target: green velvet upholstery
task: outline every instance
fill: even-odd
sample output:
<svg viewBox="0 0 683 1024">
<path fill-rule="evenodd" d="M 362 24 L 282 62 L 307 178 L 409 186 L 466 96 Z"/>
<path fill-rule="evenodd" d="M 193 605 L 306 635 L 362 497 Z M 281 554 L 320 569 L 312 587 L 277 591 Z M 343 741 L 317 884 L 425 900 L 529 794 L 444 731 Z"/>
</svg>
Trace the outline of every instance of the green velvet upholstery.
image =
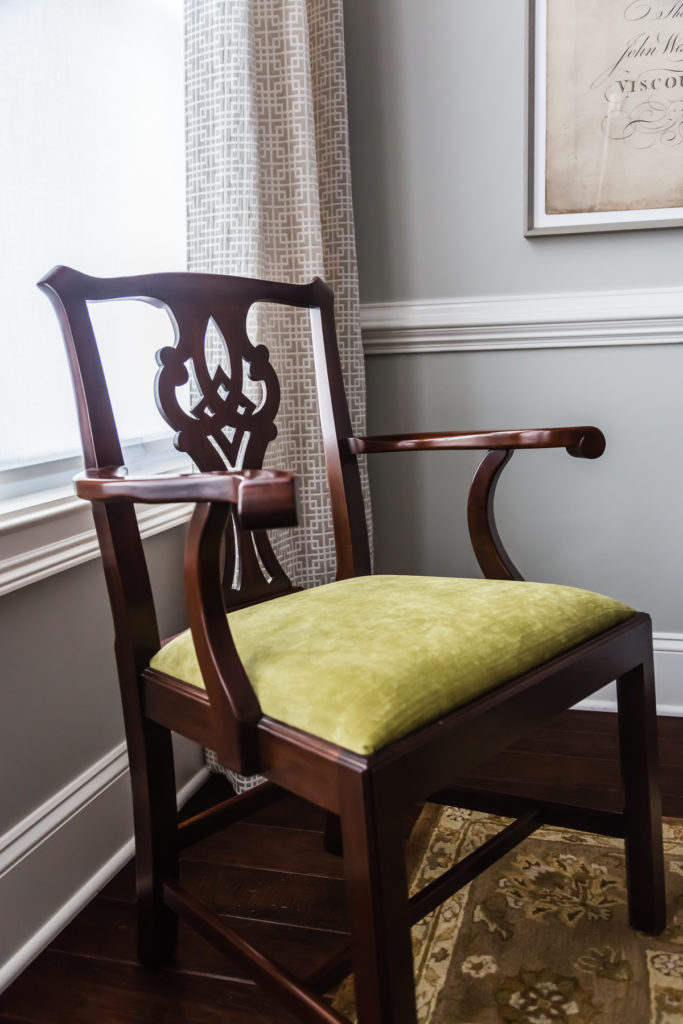
<svg viewBox="0 0 683 1024">
<path fill-rule="evenodd" d="M 265 714 L 358 753 L 367 754 L 458 707 L 482 693 L 529 670 L 631 616 L 632 609 L 607 597 L 569 587 L 523 582 L 400 576 L 373 576 L 344 580 L 233 612 L 228 618 L 236 646 Z M 204 687 L 189 630 L 162 648 L 151 661 L 151 666 L 198 687 Z"/>
</svg>

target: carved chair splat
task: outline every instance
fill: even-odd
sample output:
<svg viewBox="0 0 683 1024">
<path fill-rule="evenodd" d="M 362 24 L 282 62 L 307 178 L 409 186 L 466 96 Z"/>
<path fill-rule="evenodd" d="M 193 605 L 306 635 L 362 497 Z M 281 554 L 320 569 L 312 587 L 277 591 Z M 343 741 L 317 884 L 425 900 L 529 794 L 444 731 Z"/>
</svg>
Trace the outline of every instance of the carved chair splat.
<svg viewBox="0 0 683 1024">
<path fill-rule="evenodd" d="M 605 442 L 596 427 L 356 437 L 352 433 L 337 349 L 332 294 L 321 281 L 294 285 L 204 274 L 163 274 L 99 280 L 59 266 L 40 282 L 60 321 L 74 381 L 86 468 L 76 481 L 77 493 L 92 503 L 115 624 L 115 645 L 131 768 L 137 849 L 138 950 L 141 963 L 158 966 L 173 957 L 179 916 L 239 963 L 304 1023 L 342 1021 L 321 994 L 353 964 L 360 1024 L 416 1024 L 409 926 L 545 821 L 625 837 L 630 914 L 633 927 L 655 934 L 666 922 L 650 618 L 591 594 L 610 621 L 534 658 L 526 667 L 482 682 L 464 697 L 451 692 L 465 665 L 449 662 L 444 684 L 450 703 L 396 729 L 366 750 L 293 722 L 285 711 L 274 715 L 247 656 L 238 624 L 255 615 L 261 639 L 275 633 L 277 616 L 286 609 L 309 608 L 311 631 L 323 601 L 349 592 L 350 616 L 364 593 L 378 594 L 361 653 L 369 668 L 361 690 L 342 677 L 340 694 L 350 704 L 366 699 L 373 653 L 398 606 L 384 600 L 385 586 L 408 601 L 463 581 L 372 577 L 357 458 L 361 453 L 479 449 L 487 453 L 473 483 L 467 512 L 472 543 L 487 580 L 471 582 L 504 600 L 511 587 L 527 588 L 502 546 L 493 515 L 493 498 L 499 474 L 515 449 L 564 448 L 575 457 L 597 458 Z M 277 798 L 287 790 L 329 811 L 328 844 L 343 848 L 351 945 L 308 980 L 295 979 L 254 949 L 190 893 L 179 880 L 178 850 Z M 249 339 L 246 315 L 257 301 L 309 309 L 337 560 L 337 583 L 298 594 L 275 557 L 266 531 L 296 523 L 296 490 L 292 473 L 263 469 L 267 446 L 275 436 L 280 387 L 266 348 Z M 533 807 L 520 798 L 452 788 L 478 764 L 616 677 L 618 692 L 625 805 L 622 815 L 549 802 Z M 156 388 L 159 409 L 200 472 L 172 477 L 137 477 L 127 473 L 86 304 L 133 297 L 166 309 L 175 326 L 175 344 L 160 350 Z M 157 666 L 161 643 L 133 502 L 195 502 L 185 552 L 185 586 L 191 635 L 201 680 L 197 682 Z M 409 901 L 400 825 L 407 807 L 429 798 L 467 806 L 487 801 L 491 810 L 516 816 L 518 821 Z M 171 729 L 215 750 L 229 768 L 266 775 L 269 783 L 177 825 Z M 204 346 L 209 326 L 225 352 L 224 364 L 209 367 Z M 443 605 L 450 633 L 457 634 L 467 602 Z M 192 373 L 199 396 L 188 411 L 176 395 Z M 286 627 L 274 653 L 289 656 L 295 637 Z M 485 645 L 500 621 L 491 614 L 481 630 Z M 413 647 L 431 627 L 431 619 L 409 635 Z M 245 373 L 262 392 L 258 401 L 245 384 Z M 324 661 L 313 666 L 321 683 L 328 674 Z M 423 685 L 420 674 L 405 692 L 406 699 Z"/>
</svg>

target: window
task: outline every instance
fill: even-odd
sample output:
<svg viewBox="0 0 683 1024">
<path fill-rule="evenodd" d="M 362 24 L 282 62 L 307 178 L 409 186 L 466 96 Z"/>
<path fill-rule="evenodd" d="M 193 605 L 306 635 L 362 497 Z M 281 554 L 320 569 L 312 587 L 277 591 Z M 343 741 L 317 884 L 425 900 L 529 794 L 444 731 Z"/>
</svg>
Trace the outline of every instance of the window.
<svg viewBox="0 0 683 1024">
<path fill-rule="evenodd" d="M 2 344 L 3 385 L 0 406 L 0 469 L 16 471 L 18 467 L 40 467 L 76 454 L 79 449 L 75 412 L 64 352 L 54 314 L 34 283 L 57 262 L 94 274 L 111 275 L 185 268 L 184 109 L 182 0 L 5 0 L 0 7 L 0 122 L 3 126 L 2 194 L 0 228 L 4 254 L 0 293 L 4 332 Z M 111 371 L 139 355 L 142 369 L 159 344 L 168 343 L 169 328 L 159 311 L 132 303 L 128 309 L 96 308 L 92 312 L 104 327 L 110 321 L 127 332 L 126 353 L 116 352 L 113 337 L 107 362 Z M 116 373 L 110 380 L 122 437 L 137 438 L 163 432 L 165 426 L 154 410 L 149 389 L 127 386 Z M 46 467 L 45 480 L 55 475 Z"/>
<path fill-rule="evenodd" d="M 71 495 L 70 478 L 80 465 L 76 415 L 64 350 L 54 313 L 34 284 L 53 264 L 64 263 L 90 274 L 103 276 L 186 269 L 183 0 L 4 0 L 0 5 L 0 117 L 3 139 L 1 168 L 0 233 L 3 254 L 0 293 L 2 316 L 0 407 L 0 512 L 5 512 L 4 530 L 15 524 L 17 509 L 31 505 L 64 511 L 51 490 L 57 485 Z M 91 312 L 97 328 L 109 336 L 103 355 L 121 436 L 130 443 L 131 457 L 172 456 L 170 432 L 154 408 L 151 383 L 155 371 L 154 352 L 172 338 L 170 322 L 163 312 L 139 303 L 93 305 Z M 47 491 L 51 494 L 31 498 L 30 491 Z M 131 360 L 139 362 L 133 374 L 127 370 Z"/>
</svg>

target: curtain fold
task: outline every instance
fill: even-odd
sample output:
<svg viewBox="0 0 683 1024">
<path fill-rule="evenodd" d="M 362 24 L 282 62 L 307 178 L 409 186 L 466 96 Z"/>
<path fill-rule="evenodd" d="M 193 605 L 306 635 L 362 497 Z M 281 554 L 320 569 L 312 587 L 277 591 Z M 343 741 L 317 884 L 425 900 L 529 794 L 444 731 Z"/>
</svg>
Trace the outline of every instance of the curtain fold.
<svg viewBox="0 0 683 1024">
<path fill-rule="evenodd" d="M 342 0 L 186 0 L 186 109 L 188 224 L 188 269 L 305 283 L 318 274 L 334 289 L 341 358 L 354 432 L 365 432 L 365 380 L 361 335 L 349 158 Z M 283 386 L 277 438 L 270 448 L 268 464 L 297 472 L 301 486 L 302 525 L 296 530 L 274 532 L 271 538 L 279 559 L 294 582 L 307 587 L 331 581 L 335 571 L 334 547 L 306 314 L 272 308 L 259 311 L 250 329 L 268 346 Z M 367 479 L 363 472 L 366 506 L 369 510 Z"/>
</svg>

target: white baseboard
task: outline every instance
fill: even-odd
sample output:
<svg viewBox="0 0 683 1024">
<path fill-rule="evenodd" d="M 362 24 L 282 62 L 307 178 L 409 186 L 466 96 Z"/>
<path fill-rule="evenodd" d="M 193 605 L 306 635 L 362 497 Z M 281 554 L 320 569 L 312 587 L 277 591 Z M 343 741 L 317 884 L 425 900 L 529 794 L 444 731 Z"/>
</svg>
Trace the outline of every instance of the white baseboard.
<svg viewBox="0 0 683 1024">
<path fill-rule="evenodd" d="M 125 744 L 120 744 L 0 838 L 0 915 L 3 925 L 0 931 L 0 992 L 10 984 L 26 967 L 111 879 L 134 853 L 129 776 Z M 178 806 L 184 803 L 201 785 L 209 774 L 204 766 L 178 792 Z"/>
<path fill-rule="evenodd" d="M 683 634 L 665 633 L 653 633 L 655 673 L 658 715 L 670 717 L 683 717 Z M 616 712 L 617 708 L 615 683 L 578 704 L 577 709 Z"/>
</svg>

